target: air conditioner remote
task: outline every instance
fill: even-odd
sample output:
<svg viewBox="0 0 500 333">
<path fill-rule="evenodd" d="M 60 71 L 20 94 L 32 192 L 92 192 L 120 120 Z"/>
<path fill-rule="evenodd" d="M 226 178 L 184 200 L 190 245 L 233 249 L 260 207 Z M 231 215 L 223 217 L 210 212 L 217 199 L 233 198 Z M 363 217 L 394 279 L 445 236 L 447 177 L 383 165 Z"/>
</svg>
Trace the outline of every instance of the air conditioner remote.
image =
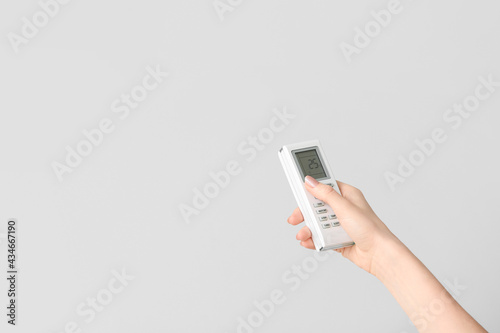
<svg viewBox="0 0 500 333">
<path fill-rule="evenodd" d="M 279 152 L 279 157 L 299 207 L 303 215 L 306 224 L 311 231 L 314 244 L 317 251 L 323 251 L 333 249 L 341 248 L 354 245 L 352 240 L 341 226 L 332 208 L 324 202 L 316 198 L 306 190 L 304 183 L 305 176 L 309 175 L 324 184 L 331 186 L 340 194 L 340 190 L 331 170 L 327 160 L 319 142 L 315 140 L 296 144 L 287 145 L 282 147 Z"/>
</svg>

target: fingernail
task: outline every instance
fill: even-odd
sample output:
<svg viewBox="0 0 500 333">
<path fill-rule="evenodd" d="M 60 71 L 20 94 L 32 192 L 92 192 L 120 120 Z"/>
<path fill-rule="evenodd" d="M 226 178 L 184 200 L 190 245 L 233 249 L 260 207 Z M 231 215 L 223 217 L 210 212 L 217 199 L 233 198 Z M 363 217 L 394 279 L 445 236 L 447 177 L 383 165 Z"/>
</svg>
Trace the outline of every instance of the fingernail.
<svg viewBox="0 0 500 333">
<path fill-rule="evenodd" d="M 315 187 L 320 183 L 317 180 L 310 176 L 306 176 L 305 178 L 305 182 L 310 186 L 314 188 Z"/>
</svg>

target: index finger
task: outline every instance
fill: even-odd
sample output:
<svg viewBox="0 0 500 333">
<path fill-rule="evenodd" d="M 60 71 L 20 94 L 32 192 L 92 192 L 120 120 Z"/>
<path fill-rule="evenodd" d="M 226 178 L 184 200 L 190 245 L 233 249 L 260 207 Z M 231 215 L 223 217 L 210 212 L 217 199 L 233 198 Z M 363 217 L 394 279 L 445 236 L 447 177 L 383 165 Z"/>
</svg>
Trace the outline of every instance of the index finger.
<svg viewBox="0 0 500 333">
<path fill-rule="evenodd" d="M 293 212 L 291 216 L 287 220 L 289 224 L 296 225 L 297 225 L 304 221 L 304 218 L 299 208 L 297 207 Z"/>
</svg>

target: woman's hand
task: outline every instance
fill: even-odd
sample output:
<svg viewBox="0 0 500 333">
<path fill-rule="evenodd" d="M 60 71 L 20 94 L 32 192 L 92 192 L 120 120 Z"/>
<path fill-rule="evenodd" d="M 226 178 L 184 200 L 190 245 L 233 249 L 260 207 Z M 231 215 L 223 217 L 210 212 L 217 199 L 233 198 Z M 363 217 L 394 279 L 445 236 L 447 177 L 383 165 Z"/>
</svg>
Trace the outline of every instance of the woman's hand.
<svg viewBox="0 0 500 333">
<path fill-rule="evenodd" d="M 335 250 L 364 270 L 375 275 L 375 268 L 374 261 L 379 259 L 383 261 L 382 256 L 389 246 L 396 245 L 400 245 L 405 248 L 400 242 L 377 216 L 371 208 L 366 200 L 360 190 L 347 184 L 338 182 L 342 196 L 337 193 L 332 187 L 318 182 L 313 178 L 308 175 L 305 179 L 305 186 L 307 190 L 317 198 L 331 206 L 338 218 L 341 225 L 355 243 L 353 247 L 348 247 Z M 315 249 L 311 236 L 311 230 L 305 225 L 298 233 L 296 237 L 300 242 L 301 245 L 309 249 Z M 297 207 L 288 219 L 289 224 L 297 225 L 304 221 L 301 211 Z"/>
<path fill-rule="evenodd" d="M 411 319 L 420 332 L 486 332 L 453 298 L 432 274 L 389 230 L 373 211 L 359 190 L 347 184 L 339 183 L 342 196 L 337 193 L 332 187 L 318 182 L 308 175 L 305 180 L 305 187 L 312 194 L 332 207 L 342 226 L 355 243 L 352 247 L 348 247 L 336 250 L 361 268 L 374 275 L 385 285 Z M 297 234 L 297 239 L 301 241 L 301 245 L 310 249 L 315 249 L 308 226 L 304 226 Z M 298 207 L 287 220 L 292 225 L 300 224 L 304 219 Z M 434 309 L 435 313 L 428 317 L 429 309 Z M 440 311 L 435 310 L 438 303 Z"/>
</svg>

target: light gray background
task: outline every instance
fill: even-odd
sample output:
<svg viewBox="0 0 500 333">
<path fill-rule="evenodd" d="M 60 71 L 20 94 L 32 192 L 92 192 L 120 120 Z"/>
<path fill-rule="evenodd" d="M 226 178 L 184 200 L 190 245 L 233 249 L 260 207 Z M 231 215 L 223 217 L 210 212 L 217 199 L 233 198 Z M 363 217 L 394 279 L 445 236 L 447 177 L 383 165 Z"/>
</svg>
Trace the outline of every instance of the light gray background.
<svg viewBox="0 0 500 333">
<path fill-rule="evenodd" d="M 244 1 L 221 22 L 210 1 L 71 1 L 17 54 L 6 37 L 9 32 L 19 33 L 23 16 L 30 16 L 40 8 L 35 0 L 0 3 L 0 88 L 0 157 L 0 217 L 4 234 L 7 218 L 16 217 L 20 223 L 20 270 L 19 327 L 8 326 L 2 309 L 1 332 L 63 332 L 67 322 L 76 321 L 84 332 L 236 332 L 238 317 L 247 318 L 255 309 L 254 302 L 268 299 L 272 289 L 282 290 L 287 300 L 254 332 L 414 332 L 415 328 L 382 284 L 335 253 L 293 292 L 281 276 L 314 253 L 299 247 L 294 235 L 299 230 L 285 222 L 296 205 L 276 154 L 281 145 L 312 139 L 321 140 L 338 179 L 361 188 L 377 213 L 441 281 L 461 285 L 454 296 L 488 331 L 500 332 L 500 257 L 499 152 L 500 89 L 455 131 L 441 119 L 445 110 L 474 92 L 479 77 L 491 74 L 500 81 L 500 7 L 498 1 L 402 1 L 403 10 L 349 65 L 339 49 L 340 42 L 353 42 L 354 28 L 371 21 L 370 11 L 387 8 L 387 1 Z M 66 144 L 74 147 L 82 137 L 81 130 L 94 128 L 103 117 L 113 118 L 117 128 L 61 183 L 56 178 L 50 163 L 64 160 Z M 383 176 L 386 171 L 396 172 L 399 155 L 406 156 L 416 148 L 413 140 L 427 138 L 435 126 L 445 129 L 449 139 L 392 193 Z M 193 191 L 210 181 L 209 172 L 222 170 L 230 159 L 240 161 L 243 171 L 188 225 L 179 212 L 179 204 L 191 202 Z M 147 67 L 159 65 L 171 75 L 123 122 L 109 110 L 111 102 L 141 82 Z M 113 270 L 124 269 L 136 278 L 89 324 L 74 312 L 77 306 L 106 287 Z M 275 109 L 285 108 L 297 117 L 249 163 L 237 150 L 239 144 L 268 126 Z M 2 278 L 0 304 L 6 303 L 5 282 Z M 2 238 L 0 264 L 5 267 L 5 242 Z"/>
</svg>

